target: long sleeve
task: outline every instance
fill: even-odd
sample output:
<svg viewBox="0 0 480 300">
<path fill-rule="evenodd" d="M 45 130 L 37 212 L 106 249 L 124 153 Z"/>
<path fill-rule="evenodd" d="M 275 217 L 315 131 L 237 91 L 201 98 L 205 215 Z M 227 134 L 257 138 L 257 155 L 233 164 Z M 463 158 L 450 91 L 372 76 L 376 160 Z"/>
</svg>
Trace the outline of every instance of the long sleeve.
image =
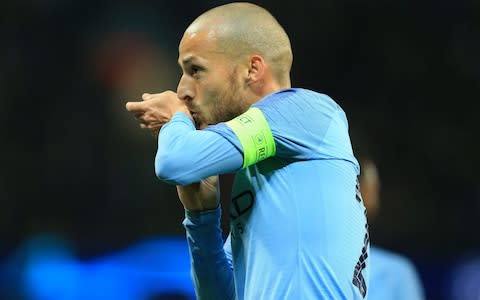
<svg viewBox="0 0 480 300">
<path fill-rule="evenodd" d="M 157 152 L 155 159 L 155 173 L 159 179 L 168 183 L 178 185 L 186 185 L 192 183 L 197 182 L 210 176 L 233 172 L 241 168 L 243 161 L 243 157 L 241 151 L 225 138 L 215 132 L 204 130 L 196 130 L 192 121 L 183 113 L 176 113 L 169 122 L 164 125 L 161 130 L 159 135 Z"/>
<path fill-rule="evenodd" d="M 186 230 L 192 269 L 192 277 L 195 287 L 197 299 L 210 299 L 227 300 L 235 298 L 235 289 L 233 273 L 232 269 L 231 256 L 224 251 L 224 244 L 220 224 L 221 210 L 219 206 L 216 210 L 200 212 L 193 212 L 186 210 L 183 224 Z"/>
</svg>

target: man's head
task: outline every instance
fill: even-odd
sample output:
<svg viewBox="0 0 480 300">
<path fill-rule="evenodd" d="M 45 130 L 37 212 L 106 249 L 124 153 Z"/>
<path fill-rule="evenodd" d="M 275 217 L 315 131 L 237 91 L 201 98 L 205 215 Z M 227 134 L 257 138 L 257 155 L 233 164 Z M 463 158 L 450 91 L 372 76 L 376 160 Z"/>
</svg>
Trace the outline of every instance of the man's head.
<svg viewBox="0 0 480 300">
<path fill-rule="evenodd" d="M 178 87 L 178 97 L 186 102 L 198 126 L 203 127 L 207 125 L 229 120 L 244 112 L 250 105 L 266 95 L 277 90 L 290 87 L 290 70 L 293 58 L 289 38 L 281 26 L 269 12 L 259 6 L 249 3 L 242 2 L 228 4 L 216 7 L 199 16 L 186 30 L 179 46 L 179 63 L 183 71 Z"/>
<path fill-rule="evenodd" d="M 374 219 L 378 212 L 379 207 L 380 203 L 380 181 L 378 173 L 377 168 L 373 161 L 369 159 L 364 159 L 360 161 L 361 166 L 360 185 L 361 192 L 365 207 L 366 207 L 369 218 Z"/>
</svg>

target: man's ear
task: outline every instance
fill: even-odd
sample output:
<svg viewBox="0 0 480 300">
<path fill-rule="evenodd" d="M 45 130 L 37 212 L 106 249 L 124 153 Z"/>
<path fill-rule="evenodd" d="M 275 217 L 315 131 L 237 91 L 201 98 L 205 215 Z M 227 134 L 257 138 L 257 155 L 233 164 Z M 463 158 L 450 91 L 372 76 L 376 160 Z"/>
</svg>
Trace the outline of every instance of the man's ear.
<svg viewBox="0 0 480 300">
<path fill-rule="evenodd" d="M 248 83 L 254 83 L 259 81 L 262 80 L 265 74 L 266 70 L 266 63 L 262 56 L 258 55 L 252 55 L 249 62 L 248 79 Z"/>
</svg>

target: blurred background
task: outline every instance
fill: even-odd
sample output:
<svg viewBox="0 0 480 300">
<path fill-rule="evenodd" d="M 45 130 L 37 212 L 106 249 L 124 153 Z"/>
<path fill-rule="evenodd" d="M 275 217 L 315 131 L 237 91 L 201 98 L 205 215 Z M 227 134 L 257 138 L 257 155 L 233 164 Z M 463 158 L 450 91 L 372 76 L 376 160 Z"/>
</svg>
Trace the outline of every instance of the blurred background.
<svg viewBox="0 0 480 300">
<path fill-rule="evenodd" d="M 185 283 L 188 255 L 184 244 L 183 211 L 173 188 L 155 179 L 153 164 L 156 142 L 150 134 L 139 129 L 137 122 L 124 108 L 127 100 L 139 100 L 142 93 L 175 89 L 181 72 L 176 63 L 178 43 L 190 22 L 205 10 L 230 1 L 146 1 L 2 0 L 0 8 L 0 299 L 187 299 L 192 296 L 190 282 Z M 329 95 L 343 107 L 349 119 L 354 153 L 371 157 L 376 162 L 382 183 L 380 214 L 370 226 L 372 242 L 410 258 L 419 272 L 428 299 L 478 299 L 480 292 L 480 175 L 479 109 L 480 95 L 480 2 L 476 0 L 416 1 L 302 0 L 296 1 L 252 1 L 272 11 L 290 36 L 294 53 L 292 86 L 310 88 Z"/>
</svg>

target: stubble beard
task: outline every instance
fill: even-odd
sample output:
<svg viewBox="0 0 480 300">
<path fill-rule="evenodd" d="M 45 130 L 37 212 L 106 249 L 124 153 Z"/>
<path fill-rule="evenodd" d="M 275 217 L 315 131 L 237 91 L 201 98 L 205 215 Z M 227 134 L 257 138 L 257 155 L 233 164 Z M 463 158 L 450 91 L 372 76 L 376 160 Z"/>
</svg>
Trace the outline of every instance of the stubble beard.
<svg viewBox="0 0 480 300">
<path fill-rule="evenodd" d="M 216 104 L 212 109 L 212 120 L 215 124 L 228 121 L 236 117 L 241 114 L 247 110 L 249 106 L 245 94 L 245 87 L 241 87 L 234 75 L 232 74 L 229 79 L 229 83 L 222 91 L 218 93 L 216 99 L 217 99 Z"/>
</svg>

